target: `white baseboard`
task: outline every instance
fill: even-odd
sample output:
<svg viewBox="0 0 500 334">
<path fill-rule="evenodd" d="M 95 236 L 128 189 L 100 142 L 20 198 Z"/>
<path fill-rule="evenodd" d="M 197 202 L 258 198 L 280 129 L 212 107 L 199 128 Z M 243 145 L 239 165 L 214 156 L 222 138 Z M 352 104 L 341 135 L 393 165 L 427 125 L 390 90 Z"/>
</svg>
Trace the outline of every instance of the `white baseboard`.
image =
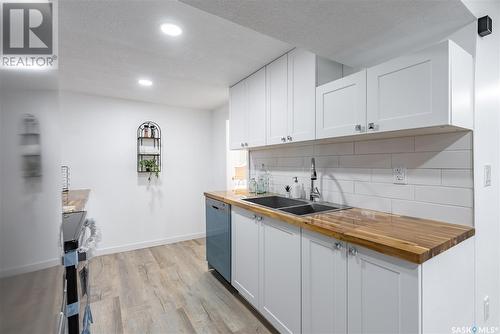
<svg viewBox="0 0 500 334">
<path fill-rule="evenodd" d="M 54 266 L 61 265 L 61 258 L 56 258 L 54 259 L 46 260 L 18 267 L 7 268 L 0 270 L 0 278 L 8 277 L 17 275 L 49 268 Z"/>
<path fill-rule="evenodd" d="M 102 248 L 97 248 L 95 252 L 94 251 L 95 256 L 105 255 L 110 254 L 129 251 L 163 245 L 189 240 L 201 238 L 205 237 L 206 234 L 202 232 L 203 233 L 196 233 L 177 236 L 149 241 L 129 244 L 125 245 L 112 247 Z"/>
</svg>

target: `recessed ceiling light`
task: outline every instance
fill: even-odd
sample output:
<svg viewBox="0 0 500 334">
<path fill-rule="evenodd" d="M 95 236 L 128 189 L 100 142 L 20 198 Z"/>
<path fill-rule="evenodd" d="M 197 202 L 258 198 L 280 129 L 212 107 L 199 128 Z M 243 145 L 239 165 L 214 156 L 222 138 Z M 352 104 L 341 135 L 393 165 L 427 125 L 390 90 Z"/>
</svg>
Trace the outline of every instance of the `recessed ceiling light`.
<svg viewBox="0 0 500 334">
<path fill-rule="evenodd" d="M 182 29 L 177 25 L 170 23 L 165 23 L 160 26 L 162 32 L 170 36 L 178 36 L 182 34 Z"/>
<path fill-rule="evenodd" d="M 139 79 L 138 82 L 139 85 L 144 86 L 152 86 L 153 82 L 151 80 L 147 79 Z"/>
</svg>

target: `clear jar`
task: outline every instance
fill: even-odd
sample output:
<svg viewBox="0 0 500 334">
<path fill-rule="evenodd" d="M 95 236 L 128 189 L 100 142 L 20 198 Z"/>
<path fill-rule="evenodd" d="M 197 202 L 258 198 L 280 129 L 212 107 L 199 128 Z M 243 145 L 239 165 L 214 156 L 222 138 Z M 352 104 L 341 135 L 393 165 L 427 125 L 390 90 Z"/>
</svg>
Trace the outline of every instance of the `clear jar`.
<svg viewBox="0 0 500 334">
<path fill-rule="evenodd" d="M 255 179 L 256 178 L 251 178 L 249 182 L 249 192 L 252 193 L 257 193 L 257 183 Z"/>
</svg>

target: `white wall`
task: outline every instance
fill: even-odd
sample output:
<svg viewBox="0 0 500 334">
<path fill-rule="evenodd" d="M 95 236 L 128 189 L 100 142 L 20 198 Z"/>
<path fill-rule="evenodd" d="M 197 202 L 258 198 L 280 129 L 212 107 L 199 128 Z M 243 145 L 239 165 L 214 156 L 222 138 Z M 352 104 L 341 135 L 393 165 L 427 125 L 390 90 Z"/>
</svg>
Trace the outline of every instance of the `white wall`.
<svg viewBox="0 0 500 334">
<path fill-rule="evenodd" d="M 493 19 L 493 34 L 482 38 L 477 36 L 476 49 L 475 86 L 475 121 L 474 144 L 474 165 L 475 169 L 474 178 L 475 199 L 476 257 L 476 325 L 481 326 L 495 326 L 500 327 L 500 246 L 499 211 L 500 204 L 499 195 L 499 154 L 500 144 L 499 140 L 500 84 L 500 34 L 498 30 L 500 19 L 500 1 L 490 1 L 465 0 L 465 4 L 477 18 L 488 14 Z M 485 188 L 483 182 L 484 178 L 483 171 L 486 164 L 492 165 L 492 186 Z M 484 299 L 487 295 L 490 300 L 490 310 L 488 319 L 485 314 Z"/>
<path fill-rule="evenodd" d="M 102 232 L 102 240 L 98 247 L 98 254 L 138 248 L 179 240 L 203 236 L 205 231 L 204 201 L 203 192 L 210 188 L 212 171 L 212 148 L 211 115 L 210 111 L 183 109 L 154 104 L 65 92 L 61 92 L 62 129 L 60 134 L 63 139 L 62 162 L 70 167 L 70 188 L 90 188 L 89 215 L 95 218 Z M 158 180 L 153 177 L 151 184 L 147 181 L 147 175 L 136 173 L 136 130 L 141 123 L 148 120 L 158 123 L 162 131 L 162 171 Z"/>
<path fill-rule="evenodd" d="M 292 177 L 297 176 L 304 189 L 304 197 L 308 199 L 310 187 L 310 159 L 315 156 L 318 175 L 317 185 L 325 201 L 372 209 L 385 212 L 439 220 L 458 224 L 473 225 L 472 152 L 472 136 L 470 132 L 453 133 L 352 142 L 321 144 L 291 147 L 282 147 L 251 151 L 251 176 L 255 174 L 263 162 L 272 172 L 272 192 L 284 193 L 284 185 L 292 185 Z M 408 184 L 404 185 L 393 183 L 392 167 L 407 167 Z"/>
<path fill-rule="evenodd" d="M 0 222 L 0 277 L 40 269 L 60 263 L 59 254 L 59 229 L 61 221 L 60 170 L 60 144 L 63 138 L 59 128 L 60 116 L 58 106 L 58 91 L 32 90 L 25 89 L 20 81 L 15 88 L 3 85 L 0 98 L 1 109 L 0 118 L 0 144 L 2 152 L 0 162 L 0 195 L 1 199 Z M 38 118 L 40 124 L 41 140 L 42 177 L 27 179 L 23 178 L 21 168 L 20 139 L 19 135 L 23 116 L 27 113 L 32 114 Z"/>
<path fill-rule="evenodd" d="M 226 122 L 229 118 L 229 105 L 226 104 L 211 112 L 212 130 L 212 147 L 211 158 L 213 171 L 212 182 L 210 186 L 210 190 L 225 190 L 227 187 L 227 158 L 228 150 Z"/>
</svg>

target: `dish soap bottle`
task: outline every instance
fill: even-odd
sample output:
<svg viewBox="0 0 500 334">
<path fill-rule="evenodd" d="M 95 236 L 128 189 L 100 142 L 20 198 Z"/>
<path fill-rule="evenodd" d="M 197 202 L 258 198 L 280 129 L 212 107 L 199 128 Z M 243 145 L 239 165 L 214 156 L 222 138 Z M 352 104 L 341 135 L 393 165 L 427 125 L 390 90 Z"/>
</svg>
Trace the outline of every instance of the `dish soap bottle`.
<svg viewBox="0 0 500 334">
<path fill-rule="evenodd" d="M 297 177 L 293 177 L 294 181 L 292 185 L 290 193 L 291 197 L 296 199 L 301 198 L 301 187 L 298 182 L 298 178 Z"/>
</svg>

